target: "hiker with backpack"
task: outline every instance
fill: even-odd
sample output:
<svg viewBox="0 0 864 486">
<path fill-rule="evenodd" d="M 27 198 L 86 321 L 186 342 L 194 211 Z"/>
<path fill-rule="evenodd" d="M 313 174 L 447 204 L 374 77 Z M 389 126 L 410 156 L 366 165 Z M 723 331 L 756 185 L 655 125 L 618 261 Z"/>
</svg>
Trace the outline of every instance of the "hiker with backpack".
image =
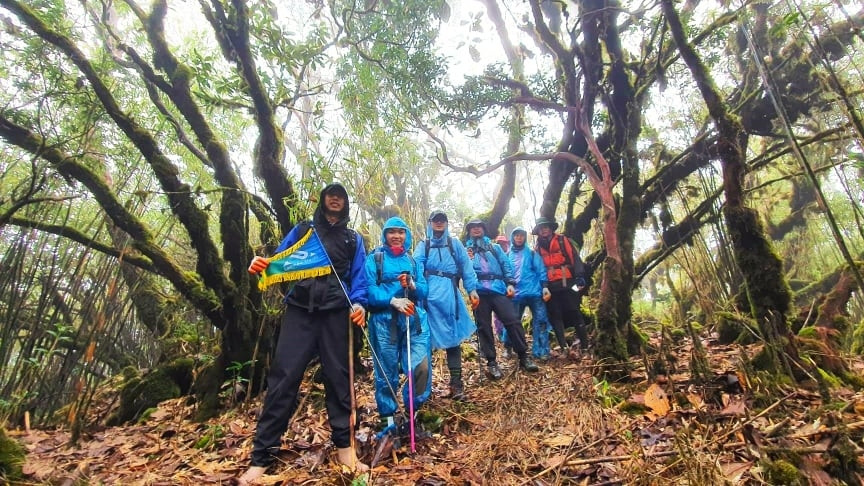
<svg viewBox="0 0 864 486">
<path fill-rule="evenodd" d="M 427 223 L 426 238 L 417 248 L 415 254 L 418 263 L 422 265 L 429 289 L 425 304 L 431 331 L 431 350 L 444 349 L 446 353 L 447 365 L 449 373 L 449 398 L 459 401 L 465 400 L 464 387 L 462 377 L 462 354 L 461 343 L 469 338 L 474 332 L 476 327 L 469 313 L 459 287 L 460 280 L 473 306 L 479 303 L 479 297 L 476 291 L 477 279 L 472 263 L 463 244 L 449 234 L 448 218 L 445 212 L 436 210 L 431 213 Z"/>
<path fill-rule="evenodd" d="M 552 297 L 547 285 L 547 273 L 542 259 L 539 254 L 530 248 L 527 244 L 527 230 L 517 226 L 511 233 L 510 238 L 510 250 L 507 254 L 513 266 L 516 283 L 513 301 L 518 316 L 522 316 L 526 308 L 530 308 L 532 319 L 532 354 L 535 359 L 545 361 L 550 358 L 550 323 L 547 315 L 546 302 Z"/>
<path fill-rule="evenodd" d="M 581 299 L 590 286 L 588 269 L 579 256 L 578 249 L 570 239 L 556 232 L 558 225 L 555 221 L 545 217 L 539 217 L 531 233 L 538 236 L 535 249 L 540 255 L 546 268 L 548 284 L 551 296 L 547 303 L 548 315 L 563 355 L 568 356 L 571 348 L 566 339 L 565 331 L 566 327 L 574 327 L 579 340 L 581 351 L 588 349 L 588 336 L 581 310 Z"/>
<path fill-rule="evenodd" d="M 512 265 L 500 246 L 492 241 L 486 235 L 486 224 L 480 220 L 471 220 L 466 226 L 468 233 L 466 249 L 471 260 L 478 280 L 477 292 L 479 297 L 479 302 L 474 311 L 481 353 L 487 360 L 486 375 L 493 380 L 501 379 L 503 375 L 497 362 L 494 337 L 492 326 L 492 311 L 496 313 L 502 321 L 508 334 L 508 338 L 519 359 L 519 365 L 522 370 L 529 372 L 538 372 L 538 368 L 528 355 L 524 331 L 519 317 L 510 300 L 515 294 L 515 283 Z"/>
<path fill-rule="evenodd" d="M 325 391 L 325 398 L 332 440 L 337 449 L 337 461 L 353 470 L 363 471 L 369 468 L 358 461 L 355 450 L 351 446 L 351 416 L 353 412 L 351 400 L 351 380 L 349 373 L 349 320 L 360 327 L 364 326 L 367 284 L 364 266 L 366 256 L 362 238 L 347 226 L 349 219 L 348 193 L 340 183 L 326 185 L 321 192 L 312 221 L 296 225 L 285 237 L 274 254 L 279 254 L 315 231 L 329 259 L 332 271 L 328 274 L 300 279 L 285 296 L 282 323 L 267 380 L 267 391 L 259 417 L 251 455 L 251 466 L 237 481 L 242 485 L 255 483 L 276 459 L 282 438 L 297 407 L 297 395 L 307 366 L 317 355 L 320 359 Z M 249 273 L 260 274 L 269 266 L 270 259 L 255 255 L 249 267 Z"/>
<path fill-rule="evenodd" d="M 407 224 L 400 217 L 391 217 L 383 226 L 381 245 L 366 256 L 365 273 L 368 283 L 369 339 L 373 354 L 375 382 L 375 395 L 382 431 L 394 427 L 394 416 L 398 410 L 398 395 L 400 388 L 400 371 L 410 374 L 407 386 L 402 389 L 403 403 L 406 410 L 415 410 L 429 398 L 432 384 L 431 367 L 430 333 L 426 312 L 421 304 L 426 297 L 428 289 L 422 266 L 409 253 L 412 246 L 412 234 Z"/>
</svg>

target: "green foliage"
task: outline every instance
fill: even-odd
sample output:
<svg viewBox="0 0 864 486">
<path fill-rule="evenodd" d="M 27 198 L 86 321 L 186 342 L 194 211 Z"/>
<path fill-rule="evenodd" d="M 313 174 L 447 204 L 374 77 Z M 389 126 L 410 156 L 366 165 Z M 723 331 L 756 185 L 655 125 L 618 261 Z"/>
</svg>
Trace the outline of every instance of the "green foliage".
<svg viewBox="0 0 864 486">
<path fill-rule="evenodd" d="M 598 380 L 596 377 L 592 377 L 594 392 L 595 390 L 595 396 L 601 405 L 606 408 L 612 408 L 623 400 L 620 396 L 616 395 L 614 390 L 607 380 Z"/>
<path fill-rule="evenodd" d="M 210 425 L 205 430 L 201 437 L 196 441 L 193 447 L 203 450 L 215 450 L 218 446 L 218 440 L 224 437 L 224 431 L 221 425 Z"/>
</svg>

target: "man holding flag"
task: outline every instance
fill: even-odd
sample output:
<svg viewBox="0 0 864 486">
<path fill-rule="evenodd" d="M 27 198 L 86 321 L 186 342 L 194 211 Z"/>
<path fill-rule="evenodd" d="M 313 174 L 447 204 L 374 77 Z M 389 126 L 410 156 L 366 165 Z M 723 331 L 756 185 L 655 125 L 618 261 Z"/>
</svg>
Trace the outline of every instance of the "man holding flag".
<svg viewBox="0 0 864 486">
<path fill-rule="evenodd" d="M 262 274 L 259 284 L 262 290 L 272 283 L 297 280 L 285 298 L 285 308 L 279 336 L 267 381 L 268 388 L 259 419 L 251 457 L 251 466 L 239 479 L 239 484 L 251 484 L 258 480 L 275 460 L 281 445 L 281 439 L 298 404 L 297 395 L 306 368 L 314 357 L 320 357 L 332 440 L 337 449 L 337 461 L 354 470 L 366 470 L 366 466 L 360 463 L 352 446 L 352 384 L 349 375 L 349 319 L 361 328 L 365 323 L 367 280 L 364 269 L 365 253 L 362 237 L 347 227 L 349 220 L 348 193 L 342 185 L 335 183 L 325 187 L 322 191 L 311 223 L 301 223 L 294 227 L 280 244 L 272 259 L 256 256 L 250 264 L 249 273 Z"/>
</svg>

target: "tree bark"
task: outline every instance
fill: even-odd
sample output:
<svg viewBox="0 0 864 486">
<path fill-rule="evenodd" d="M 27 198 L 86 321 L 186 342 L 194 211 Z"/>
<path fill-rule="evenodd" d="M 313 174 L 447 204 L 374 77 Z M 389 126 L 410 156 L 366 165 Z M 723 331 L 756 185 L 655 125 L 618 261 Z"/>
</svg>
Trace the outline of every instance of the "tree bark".
<svg viewBox="0 0 864 486">
<path fill-rule="evenodd" d="M 746 207 L 742 181 L 745 168 L 745 150 L 748 138 L 739 120 L 729 113 L 709 73 L 686 38 L 680 19 L 672 4 L 672 0 L 660 0 L 672 36 L 684 61 L 691 72 L 718 131 L 717 152 L 722 163 L 723 191 L 726 200 L 723 211 L 736 262 L 744 278 L 752 314 L 759 324 L 763 337 L 771 342 L 776 336 L 785 342 L 779 343 L 793 360 L 799 360 L 793 339 L 785 318 L 791 301 L 790 291 L 782 270 L 782 262 L 772 248 L 755 211 Z"/>
</svg>

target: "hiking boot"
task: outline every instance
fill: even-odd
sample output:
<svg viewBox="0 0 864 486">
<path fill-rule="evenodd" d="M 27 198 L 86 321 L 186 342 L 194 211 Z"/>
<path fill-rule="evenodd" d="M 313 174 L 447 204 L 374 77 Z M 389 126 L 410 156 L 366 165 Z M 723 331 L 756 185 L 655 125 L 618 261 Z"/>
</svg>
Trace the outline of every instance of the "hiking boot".
<svg viewBox="0 0 864 486">
<path fill-rule="evenodd" d="M 503 375 L 497 363 L 498 362 L 490 362 L 487 366 L 486 374 L 491 380 L 496 381 L 502 379 Z"/>
<path fill-rule="evenodd" d="M 449 390 L 450 391 L 449 398 L 455 401 L 466 401 L 463 384 L 461 379 L 454 379 L 450 381 Z"/>
<path fill-rule="evenodd" d="M 525 356 L 520 358 L 519 363 L 520 367 L 523 371 L 531 373 L 540 371 L 538 367 L 529 357 Z"/>
</svg>

